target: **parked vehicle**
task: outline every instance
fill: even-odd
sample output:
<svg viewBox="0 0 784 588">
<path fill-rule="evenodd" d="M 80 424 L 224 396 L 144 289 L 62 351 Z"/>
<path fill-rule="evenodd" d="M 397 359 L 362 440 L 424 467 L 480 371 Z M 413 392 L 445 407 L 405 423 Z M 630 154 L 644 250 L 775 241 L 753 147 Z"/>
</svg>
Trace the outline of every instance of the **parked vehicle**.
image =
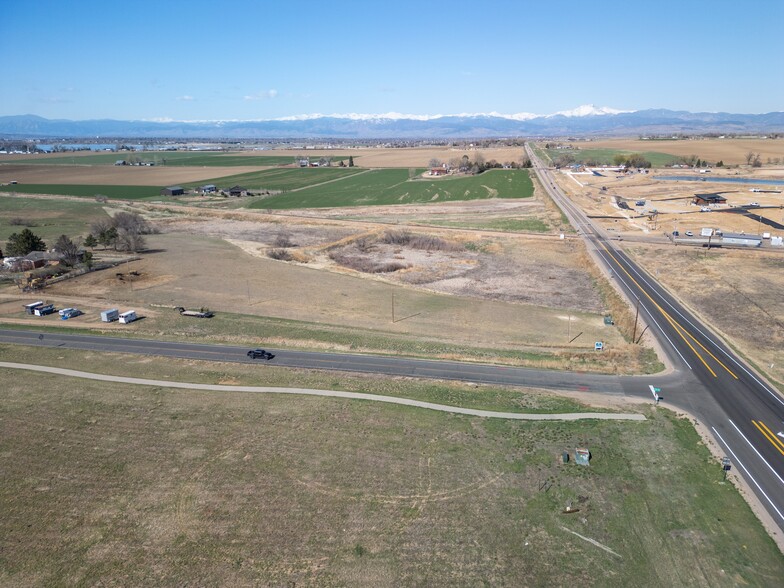
<svg viewBox="0 0 784 588">
<path fill-rule="evenodd" d="M 24 305 L 25 313 L 29 315 L 33 315 L 35 313 L 35 309 L 44 306 L 44 301 L 39 301 Z"/>
<path fill-rule="evenodd" d="M 39 306 L 34 309 L 34 316 L 45 316 L 56 312 L 54 304 L 49 304 L 47 305 Z"/>
<path fill-rule="evenodd" d="M 119 323 L 126 324 L 130 323 L 138 319 L 138 317 L 135 312 L 135 310 L 130 310 L 119 314 L 119 318 L 118 316 Z"/>
<path fill-rule="evenodd" d="M 61 315 L 61 320 L 66 320 L 82 315 L 82 311 L 77 308 L 70 308 L 59 311 L 60 317 Z"/>
<path fill-rule="evenodd" d="M 674 237 L 676 237 L 680 236 L 680 232 L 678 230 L 674 230 L 672 233 L 673 238 Z"/>
<path fill-rule="evenodd" d="M 275 357 L 275 355 L 263 349 L 255 349 L 247 352 L 247 356 L 252 359 L 259 359 L 270 360 Z"/>
<path fill-rule="evenodd" d="M 109 309 L 101 312 L 101 320 L 104 322 L 112 322 L 119 319 L 119 309 Z"/>
<path fill-rule="evenodd" d="M 757 202 L 752 202 L 747 205 L 748 208 L 755 208 L 760 207 L 760 204 Z"/>
<path fill-rule="evenodd" d="M 701 206 L 700 212 L 711 212 L 711 209 L 709 207 L 703 206 L 702 208 Z"/>
<path fill-rule="evenodd" d="M 694 233 L 691 231 L 686 231 L 685 234 L 685 236 L 692 237 L 694 236 Z"/>
</svg>

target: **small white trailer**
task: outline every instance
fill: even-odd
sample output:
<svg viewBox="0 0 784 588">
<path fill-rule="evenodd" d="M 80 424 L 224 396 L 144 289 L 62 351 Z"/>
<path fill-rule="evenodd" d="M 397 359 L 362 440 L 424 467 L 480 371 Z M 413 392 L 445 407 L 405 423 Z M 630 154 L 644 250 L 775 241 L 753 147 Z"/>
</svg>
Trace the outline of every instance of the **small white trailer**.
<svg viewBox="0 0 784 588">
<path fill-rule="evenodd" d="M 101 312 L 101 320 L 104 322 L 112 322 L 119 319 L 119 309 L 109 309 Z"/>
<path fill-rule="evenodd" d="M 44 305 L 44 301 L 38 301 L 28 304 L 24 305 L 25 313 L 31 315 L 33 315 L 36 308 L 40 307 Z"/>
<path fill-rule="evenodd" d="M 123 324 L 127 324 L 137 320 L 137 316 L 134 310 L 130 310 L 119 314 L 119 323 Z"/>
</svg>

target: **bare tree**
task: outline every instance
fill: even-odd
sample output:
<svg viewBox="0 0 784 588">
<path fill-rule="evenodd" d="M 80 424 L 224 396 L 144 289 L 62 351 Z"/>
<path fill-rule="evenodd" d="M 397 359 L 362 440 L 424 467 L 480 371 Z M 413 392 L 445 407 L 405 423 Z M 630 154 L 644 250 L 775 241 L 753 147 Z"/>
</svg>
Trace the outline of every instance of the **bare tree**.
<svg viewBox="0 0 784 588">
<path fill-rule="evenodd" d="M 274 243 L 275 247 L 280 248 L 285 248 L 292 247 L 295 245 L 292 241 L 289 234 L 282 232 L 277 235 Z"/>
<path fill-rule="evenodd" d="M 429 167 L 432 168 L 442 167 L 442 163 L 439 159 L 435 158 L 432 158 L 429 163 Z"/>
<path fill-rule="evenodd" d="M 155 232 L 153 228 L 141 215 L 135 213 L 119 212 L 113 217 L 113 225 L 118 229 L 124 229 L 131 232 L 139 234 L 150 234 Z"/>
<path fill-rule="evenodd" d="M 750 166 L 755 157 L 755 153 L 753 151 L 749 151 L 745 156 L 746 164 Z"/>
<path fill-rule="evenodd" d="M 146 248 L 146 241 L 142 235 L 124 228 L 117 229 L 117 236 L 115 244 L 115 248 L 122 251 L 136 252 Z"/>
<path fill-rule="evenodd" d="M 69 266 L 74 266 L 80 261 L 79 245 L 72 240 L 67 236 L 63 234 L 57 240 L 54 246 L 54 248 L 63 263 Z"/>
</svg>

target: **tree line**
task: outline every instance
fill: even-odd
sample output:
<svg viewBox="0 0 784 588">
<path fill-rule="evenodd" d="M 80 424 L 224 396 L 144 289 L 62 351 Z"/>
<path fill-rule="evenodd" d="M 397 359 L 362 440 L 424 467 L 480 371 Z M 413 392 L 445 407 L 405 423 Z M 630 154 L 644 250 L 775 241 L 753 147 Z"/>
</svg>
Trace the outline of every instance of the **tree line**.
<svg viewBox="0 0 784 588">
<path fill-rule="evenodd" d="M 489 169 L 504 168 L 510 168 L 514 169 L 523 168 L 531 168 L 532 164 L 528 156 L 524 154 L 516 161 L 506 161 L 502 163 L 494 159 L 485 160 L 484 155 L 480 153 L 476 153 L 473 160 L 467 155 L 451 158 L 445 165 L 450 169 L 455 169 L 462 173 L 470 173 L 475 175 L 483 172 Z M 429 162 L 429 168 L 440 168 L 445 166 L 444 162 L 437 158 L 432 158 Z"/>
<path fill-rule="evenodd" d="M 91 225 L 90 232 L 84 239 L 77 237 L 73 239 L 63 234 L 58 237 L 52 248 L 64 264 L 70 266 L 77 265 L 81 261 L 88 264 L 92 258 L 91 252 L 83 252 L 82 247 L 94 248 L 100 244 L 105 249 L 111 247 L 117 251 L 137 252 L 146 248 L 146 242 L 144 235 L 157 232 L 154 227 L 142 217 L 135 213 L 119 212 L 113 217 L 96 221 Z M 47 251 L 47 246 L 44 240 L 26 227 L 21 232 L 11 234 L 6 242 L 5 255 L 11 257 L 21 257 L 35 251 Z M 0 249 L 0 257 L 4 254 Z"/>
</svg>

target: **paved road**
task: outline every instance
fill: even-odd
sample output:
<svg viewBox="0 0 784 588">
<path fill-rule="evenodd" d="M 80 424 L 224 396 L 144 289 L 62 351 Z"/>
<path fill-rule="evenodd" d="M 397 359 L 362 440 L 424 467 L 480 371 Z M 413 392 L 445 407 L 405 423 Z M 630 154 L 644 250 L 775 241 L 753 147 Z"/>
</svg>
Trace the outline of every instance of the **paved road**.
<svg viewBox="0 0 784 588">
<path fill-rule="evenodd" d="M 103 381 L 126 383 L 136 385 L 224 392 L 270 393 L 343 398 L 409 406 L 455 414 L 512 420 L 562 420 L 571 421 L 588 419 L 645 421 L 645 417 L 638 413 L 596 413 L 592 412 L 551 414 L 506 412 L 475 409 L 446 405 L 406 398 L 344 391 L 296 388 L 204 384 L 163 380 L 156 380 L 101 374 L 54 367 L 0 361 L 0 368 L 16 369 L 57 374 L 64 376 Z"/>
<path fill-rule="evenodd" d="M 590 251 L 600 262 L 630 300 L 639 302 L 639 310 L 674 367 L 673 381 L 658 384 L 667 403 L 685 409 L 704 423 L 766 509 L 779 529 L 784 534 L 784 398 L 761 378 L 697 317 L 686 309 L 650 275 L 633 262 L 600 227 L 594 226 L 584 213 L 571 202 L 553 180 L 553 172 L 542 165 L 528 146 L 527 149 L 541 182 L 583 237 Z"/>
<path fill-rule="evenodd" d="M 557 390 L 574 390 L 616 395 L 628 395 L 650 398 L 647 384 L 660 383 L 675 385 L 681 377 L 677 374 L 654 377 L 622 377 L 587 373 L 541 370 L 485 364 L 426 360 L 398 357 L 267 349 L 276 355 L 272 361 L 248 359 L 246 347 L 85 335 L 6 329 L 0 329 L 0 342 L 26 345 L 124 353 L 145 354 L 202 360 L 253 363 L 263 367 L 267 365 L 302 368 L 331 370 L 450 380 L 488 384 L 536 387 Z"/>
<path fill-rule="evenodd" d="M 758 376 L 697 318 L 629 258 L 563 194 L 552 179 L 551 173 L 528 151 L 542 183 L 586 241 L 587 246 L 631 300 L 639 300 L 640 313 L 675 369 L 667 375 L 644 377 L 624 377 L 506 367 L 483 364 L 420 360 L 392 357 L 272 350 L 276 355 L 271 364 L 292 367 L 352 371 L 517 386 L 529 386 L 560 390 L 582 390 L 608 394 L 650 397 L 649 384 L 661 388 L 664 403 L 681 408 L 696 416 L 707 426 L 778 527 L 780 535 L 784 535 L 784 399 Z M 6 329 L 0 331 L 0 342 L 128 353 L 150 354 L 206 360 L 247 362 L 247 348 L 92 336 L 33 332 Z"/>
</svg>

